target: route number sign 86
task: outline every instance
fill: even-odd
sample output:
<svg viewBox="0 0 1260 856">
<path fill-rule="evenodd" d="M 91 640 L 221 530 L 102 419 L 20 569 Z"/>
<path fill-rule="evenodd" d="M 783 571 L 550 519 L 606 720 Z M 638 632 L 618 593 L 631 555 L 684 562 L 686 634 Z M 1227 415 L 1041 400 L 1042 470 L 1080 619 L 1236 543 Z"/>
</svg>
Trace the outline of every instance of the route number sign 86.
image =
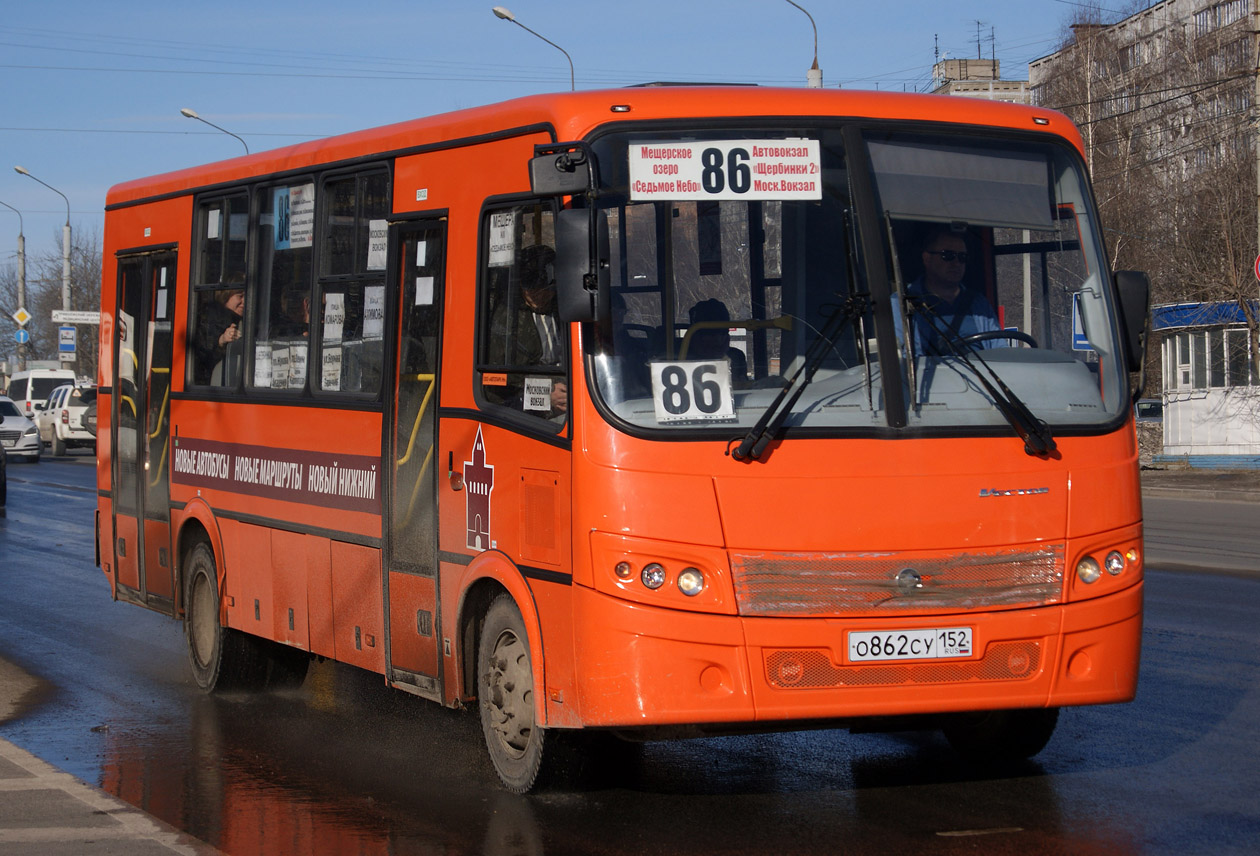
<svg viewBox="0 0 1260 856">
<path fill-rule="evenodd" d="M 655 415 L 658 422 L 709 421 L 732 420 L 734 415 L 730 368 L 726 360 L 714 361 L 651 362 L 651 375 Z"/>
</svg>

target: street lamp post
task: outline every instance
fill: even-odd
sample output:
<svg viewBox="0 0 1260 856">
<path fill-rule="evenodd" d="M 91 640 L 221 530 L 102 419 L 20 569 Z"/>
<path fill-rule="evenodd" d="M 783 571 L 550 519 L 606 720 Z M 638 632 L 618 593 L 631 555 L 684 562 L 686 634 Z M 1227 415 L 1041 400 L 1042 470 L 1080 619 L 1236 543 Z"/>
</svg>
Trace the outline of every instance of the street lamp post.
<svg viewBox="0 0 1260 856">
<path fill-rule="evenodd" d="M 516 24 L 538 38 L 560 51 L 567 59 L 570 67 L 571 79 L 571 91 L 575 90 L 575 78 L 573 62 L 569 54 L 563 48 L 516 20 L 514 16 L 507 8 L 500 6 L 495 6 L 492 10 L 496 17 Z"/>
<path fill-rule="evenodd" d="M 242 138 L 236 134 L 221 127 L 201 117 L 193 110 L 189 108 L 181 108 L 180 113 L 185 117 L 197 120 L 223 133 L 233 137 L 239 141 L 243 146 L 247 155 L 250 153 L 248 146 Z"/>
<path fill-rule="evenodd" d="M 1 205 L 13 211 L 19 218 L 19 233 L 17 245 L 18 273 L 18 309 L 24 308 L 26 301 L 25 293 L 26 283 L 24 225 L 21 212 L 12 206 L 0 201 Z M 17 343 L 18 363 L 18 370 L 26 370 L 26 343 L 20 337 Z"/>
<path fill-rule="evenodd" d="M 61 196 L 66 203 L 67 216 L 63 231 L 63 259 L 62 282 L 62 308 L 65 312 L 71 309 L 71 240 L 70 207 L 69 201 L 65 194 L 35 176 L 22 166 L 14 166 L 15 171 L 36 181 Z"/>
<path fill-rule="evenodd" d="M 69 311 L 71 300 L 71 287 L 70 283 L 71 265 L 71 240 L 70 207 L 69 201 L 65 194 L 35 176 L 22 166 L 14 166 L 15 171 L 36 181 L 61 196 L 66 203 L 67 216 L 63 231 L 63 261 L 62 284 L 62 309 Z"/>
<path fill-rule="evenodd" d="M 822 72 L 819 66 L 817 55 L 817 45 L 818 41 L 817 32 L 817 28 L 813 18 L 807 10 L 793 0 L 785 0 L 789 3 L 804 13 L 809 18 L 814 34 L 814 54 L 813 63 L 807 74 L 807 84 L 808 88 L 822 88 Z"/>
</svg>

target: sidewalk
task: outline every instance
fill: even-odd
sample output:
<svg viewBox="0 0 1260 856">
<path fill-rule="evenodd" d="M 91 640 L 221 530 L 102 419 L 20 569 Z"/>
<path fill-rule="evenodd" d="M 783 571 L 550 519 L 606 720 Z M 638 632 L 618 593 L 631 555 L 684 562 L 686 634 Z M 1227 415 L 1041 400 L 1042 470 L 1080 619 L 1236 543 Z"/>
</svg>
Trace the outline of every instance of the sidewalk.
<svg viewBox="0 0 1260 856">
<path fill-rule="evenodd" d="M 0 739 L 0 854 L 38 854 L 42 856 L 160 856 L 212 856 L 220 851 L 179 831 L 123 801 L 95 788 Z M 1144 469 L 1141 474 L 1143 495 L 1260 502 L 1260 471 L 1214 471 L 1183 469 Z M 24 704 L 32 703 L 39 691 L 38 681 L 0 658 L 0 723 L 12 718 Z"/>
<path fill-rule="evenodd" d="M 208 856 L 221 852 L 179 831 L 124 802 L 35 757 L 0 738 L 0 854 L 27 854 L 45 856 Z M 0 659 L 0 723 L 10 718 L 39 690 L 39 682 L 14 665 Z"/>
<path fill-rule="evenodd" d="M 1143 468 L 1141 472 L 1142 494 L 1152 496 L 1177 496 L 1190 499 L 1209 499 L 1231 501 L 1260 502 L 1260 470 L 1208 470 L 1185 468 Z"/>
</svg>

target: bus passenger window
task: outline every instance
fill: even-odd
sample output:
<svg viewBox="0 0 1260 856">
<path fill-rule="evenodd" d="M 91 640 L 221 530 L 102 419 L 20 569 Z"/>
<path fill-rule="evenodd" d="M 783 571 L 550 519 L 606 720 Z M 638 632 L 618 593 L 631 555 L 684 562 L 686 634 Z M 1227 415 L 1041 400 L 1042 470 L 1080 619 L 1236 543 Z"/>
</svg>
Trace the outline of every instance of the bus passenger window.
<svg viewBox="0 0 1260 856">
<path fill-rule="evenodd" d="M 189 380 L 193 385 L 236 386 L 239 379 L 246 331 L 243 318 L 246 302 L 246 269 L 249 205 L 247 195 L 238 195 L 204 201 L 199 206 L 196 231 L 198 246 L 190 309 L 188 360 Z"/>
<path fill-rule="evenodd" d="M 249 323 L 253 331 L 251 388 L 300 390 L 306 387 L 309 336 L 306 317 L 311 303 L 314 209 L 317 201 L 314 182 L 298 180 L 288 184 L 262 188 L 259 200 L 259 219 L 256 233 L 258 252 L 258 279 L 251 309 L 254 314 Z"/>
<path fill-rule="evenodd" d="M 483 234 L 486 265 L 482 273 L 483 284 L 480 307 L 479 326 L 481 394 L 486 401 L 558 425 L 563 424 L 568 412 L 567 353 L 567 326 L 559 322 L 556 305 L 553 211 L 539 203 L 497 210 L 487 213 Z"/>
<path fill-rule="evenodd" d="M 374 394 L 380 389 L 384 351 L 385 273 L 387 255 L 388 217 L 391 206 L 389 173 L 379 169 L 369 172 L 339 176 L 323 183 L 323 239 L 320 256 L 318 310 L 310 317 L 318 331 L 318 357 L 311 385 L 323 393 Z"/>
</svg>

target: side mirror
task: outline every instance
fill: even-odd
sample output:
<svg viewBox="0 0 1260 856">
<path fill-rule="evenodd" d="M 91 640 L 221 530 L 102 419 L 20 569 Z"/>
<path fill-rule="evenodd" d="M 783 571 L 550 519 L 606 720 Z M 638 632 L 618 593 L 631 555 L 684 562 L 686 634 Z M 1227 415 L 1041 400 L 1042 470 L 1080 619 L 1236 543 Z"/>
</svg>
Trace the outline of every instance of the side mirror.
<svg viewBox="0 0 1260 856">
<path fill-rule="evenodd" d="M 558 212 L 555 228 L 556 236 L 556 250 L 555 273 L 557 289 L 557 308 L 560 320 L 564 322 L 598 321 L 608 314 L 609 274 L 609 237 L 606 219 L 592 209 L 563 209 Z"/>
<path fill-rule="evenodd" d="M 582 194 L 591 188 L 591 158 L 582 143 L 562 143 L 557 145 L 535 147 L 535 156 L 529 162 L 530 185 L 533 194 L 548 196 Z"/>
<path fill-rule="evenodd" d="M 1150 289 L 1148 277 L 1144 272 L 1123 270 L 1114 272 L 1115 280 L 1119 294 L 1121 318 L 1126 358 L 1130 372 L 1141 372 L 1145 364 L 1145 351 L 1149 313 L 1149 301 Z"/>
</svg>

